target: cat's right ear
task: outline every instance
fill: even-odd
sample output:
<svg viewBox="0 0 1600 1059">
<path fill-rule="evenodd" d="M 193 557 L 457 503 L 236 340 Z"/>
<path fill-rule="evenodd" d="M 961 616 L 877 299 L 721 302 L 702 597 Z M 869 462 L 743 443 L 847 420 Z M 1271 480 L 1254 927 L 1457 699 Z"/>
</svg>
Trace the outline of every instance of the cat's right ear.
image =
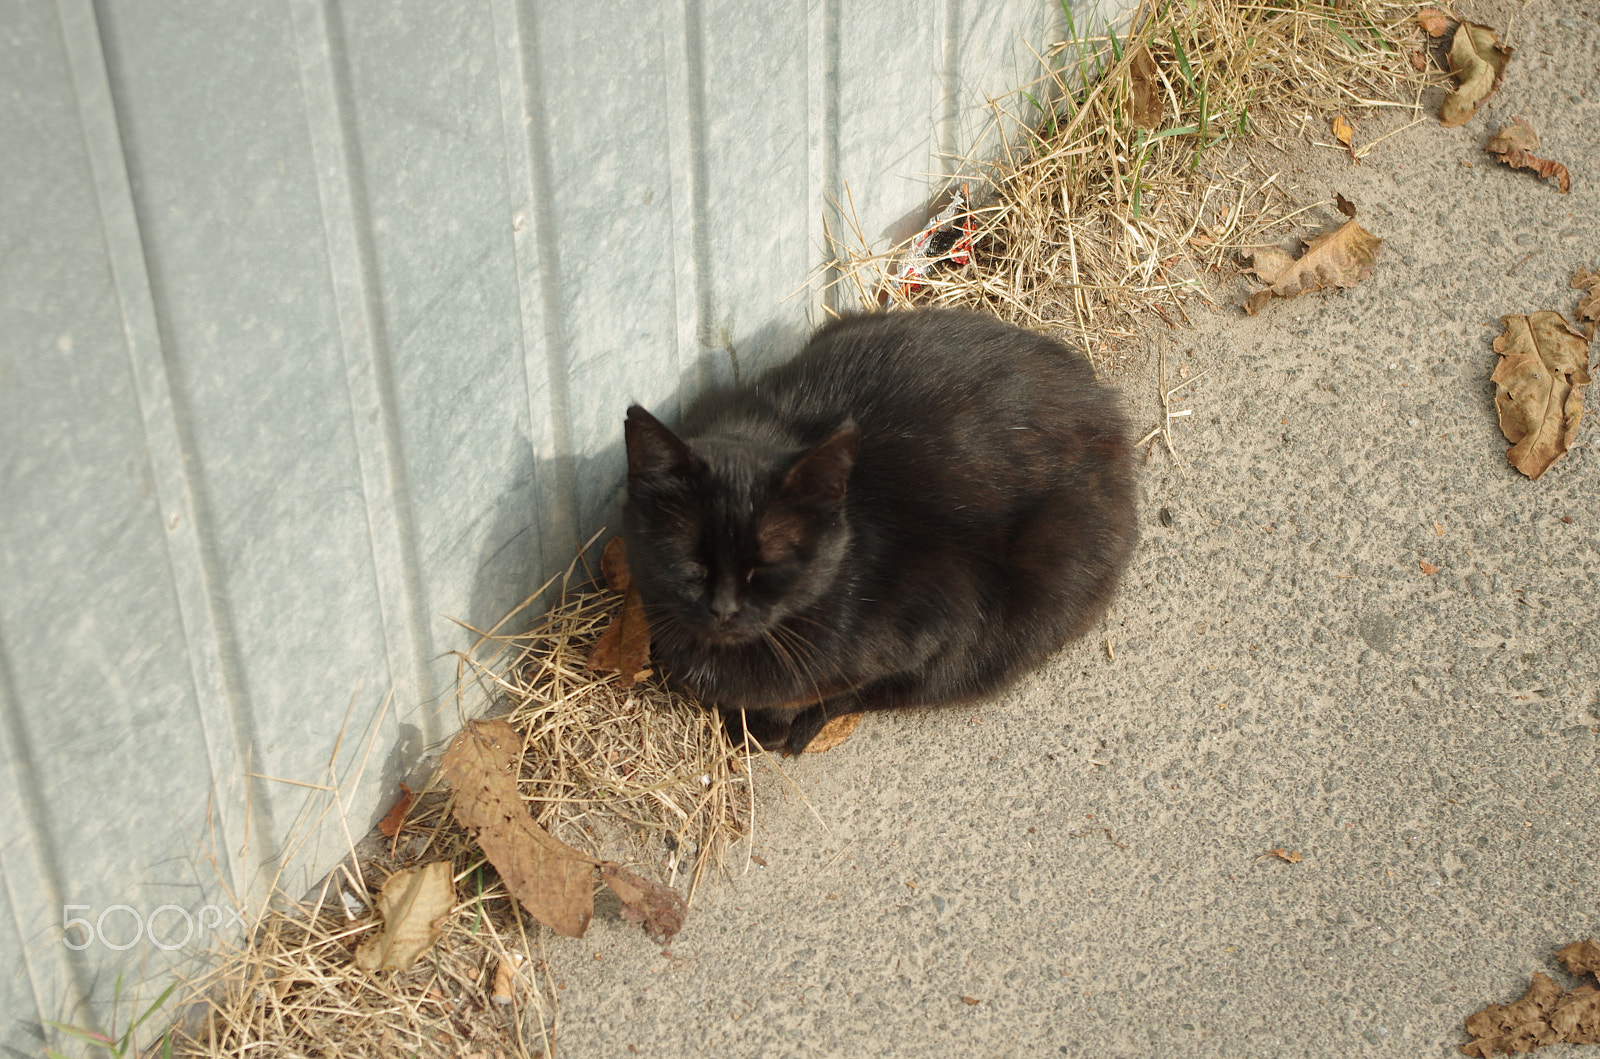
<svg viewBox="0 0 1600 1059">
<path fill-rule="evenodd" d="M 687 445 L 641 406 L 635 405 L 628 409 L 625 424 L 625 441 L 627 456 L 629 486 L 669 476 L 683 476 L 693 466 L 694 458 Z"/>
<path fill-rule="evenodd" d="M 836 509 L 843 503 L 848 480 L 856 458 L 861 433 L 853 419 L 847 419 L 835 432 L 796 462 L 786 474 L 782 488 L 786 498 Z"/>
</svg>

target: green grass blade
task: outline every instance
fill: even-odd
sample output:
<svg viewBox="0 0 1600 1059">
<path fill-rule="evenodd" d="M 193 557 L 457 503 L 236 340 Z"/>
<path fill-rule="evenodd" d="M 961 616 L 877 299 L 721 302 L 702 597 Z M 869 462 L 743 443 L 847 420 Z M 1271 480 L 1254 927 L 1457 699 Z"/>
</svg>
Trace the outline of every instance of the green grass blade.
<svg viewBox="0 0 1600 1059">
<path fill-rule="evenodd" d="M 1178 36 L 1177 27 L 1172 27 L 1171 35 L 1180 70 L 1184 77 L 1186 83 L 1191 91 L 1196 90 L 1196 85 L 1186 52 Z"/>
<path fill-rule="evenodd" d="M 1037 137 L 1044 139 L 1052 139 L 1056 136 L 1057 130 L 1056 114 L 1053 108 L 1048 108 L 1031 93 L 1023 89 L 1019 89 L 1016 94 L 1020 96 L 1044 116 L 1045 121 L 1043 133 L 1034 132 Z"/>
<path fill-rule="evenodd" d="M 1362 18 L 1380 50 L 1391 55 L 1396 53 L 1396 49 L 1389 43 L 1380 29 L 1372 20 L 1369 14 L 1364 10 L 1360 12 Z"/>
<path fill-rule="evenodd" d="M 1149 135 L 1144 142 L 1148 143 L 1168 137 L 1194 135 L 1199 131 L 1199 127 L 1194 125 L 1168 128 Z"/>
<path fill-rule="evenodd" d="M 129 1028 L 129 1033 L 141 1025 L 166 1003 L 176 988 L 178 983 L 173 981 Z"/>
<path fill-rule="evenodd" d="M 45 1024 L 70 1037 L 111 1051 L 114 1042 L 110 1037 L 102 1034 L 55 1022 L 49 1022 Z"/>
<path fill-rule="evenodd" d="M 1328 27 L 1358 55 L 1368 50 L 1358 43 L 1338 24 L 1330 20 L 1325 20 Z"/>
</svg>

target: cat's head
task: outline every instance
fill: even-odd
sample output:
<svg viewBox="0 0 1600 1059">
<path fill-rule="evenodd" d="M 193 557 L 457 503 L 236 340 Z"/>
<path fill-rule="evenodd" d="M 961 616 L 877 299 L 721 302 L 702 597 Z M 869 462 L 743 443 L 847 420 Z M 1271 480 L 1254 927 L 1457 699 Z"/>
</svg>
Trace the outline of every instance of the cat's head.
<svg viewBox="0 0 1600 1059">
<path fill-rule="evenodd" d="M 631 575 L 650 611 L 657 636 L 687 636 L 698 646 L 727 646 L 755 641 L 783 619 L 817 601 L 833 585 L 851 533 L 845 514 L 846 488 L 855 460 L 860 431 L 848 420 L 813 449 L 793 450 L 738 439 L 706 438 L 685 442 L 638 405 L 628 409 L 625 431 L 629 470 L 624 526 Z"/>
</svg>

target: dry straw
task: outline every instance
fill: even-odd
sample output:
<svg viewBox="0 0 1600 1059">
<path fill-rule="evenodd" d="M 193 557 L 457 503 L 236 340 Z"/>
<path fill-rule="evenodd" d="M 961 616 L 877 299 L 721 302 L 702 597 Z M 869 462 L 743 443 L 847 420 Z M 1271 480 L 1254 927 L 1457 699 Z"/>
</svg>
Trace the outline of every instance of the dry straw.
<svg viewBox="0 0 1600 1059">
<path fill-rule="evenodd" d="M 1035 84 L 991 105 L 997 127 L 1024 129 L 1023 142 L 1009 145 L 998 161 L 963 160 L 957 168 L 971 184 L 976 230 L 970 264 L 937 272 L 922 288 L 910 293 L 890 277 L 906 246 L 873 254 L 857 223 L 835 245 L 837 277 L 863 306 L 943 305 L 982 309 L 1023 325 L 1062 330 L 1093 354 L 1113 348 L 1171 310 L 1187 319 L 1186 301 L 1213 302 L 1205 276 L 1231 269 L 1238 253 L 1278 236 L 1303 208 L 1288 196 L 1260 150 L 1235 150 L 1242 145 L 1277 144 L 1297 133 L 1316 142 L 1332 113 L 1358 114 L 1399 107 L 1417 117 L 1421 90 L 1439 77 L 1417 72 L 1421 47 L 1414 6 L 1367 0 L 1336 2 L 1188 0 L 1145 2 L 1128 22 L 1132 29 L 1058 44 L 1040 61 L 1048 72 Z"/>
<path fill-rule="evenodd" d="M 309 902 L 277 894 L 241 946 L 225 951 L 217 969 L 189 985 L 190 1011 L 173 1037 L 173 1054 L 219 1056 L 287 1055 L 322 1056 L 533 1056 L 549 1054 L 558 1016 L 542 953 L 544 929 L 521 912 L 472 840 L 451 816 L 449 791 L 431 787 L 419 794 L 395 837 L 365 840 L 356 854 L 360 868 L 342 867 Z M 724 867 L 729 845 L 746 832 L 752 817 L 749 750 L 733 747 L 719 718 L 652 680 L 625 687 L 586 668 L 588 652 L 621 601 L 614 593 L 571 588 L 569 570 L 560 601 L 524 633 L 499 632 L 543 596 L 540 589 L 460 657 L 461 691 L 477 686 L 525 739 L 518 784 L 532 816 L 556 837 L 596 857 L 631 861 L 636 869 L 671 883 L 686 878 L 690 898 L 711 871 Z M 441 860 L 453 864 L 458 902 L 442 939 L 408 971 L 368 974 L 354 966 L 354 949 L 378 928 L 369 897 L 393 870 Z"/>
<path fill-rule="evenodd" d="M 691 897 L 711 869 L 722 866 L 729 844 L 743 834 L 751 812 L 748 750 L 734 747 L 718 714 L 701 708 L 654 677 L 623 688 L 617 677 L 593 673 L 585 664 L 590 650 L 618 609 L 621 596 L 605 590 L 570 592 L 526 634 L 484 637 L 488 661 L 479 661 L 477 650 L 462 657 L 490 693 L 510 708 L 506 719 L 526 737 L 521 783 L 534 818 L 556 837 L 597 857 L 663 858 L 667 883 L 688 868 Z"/>
</svg>

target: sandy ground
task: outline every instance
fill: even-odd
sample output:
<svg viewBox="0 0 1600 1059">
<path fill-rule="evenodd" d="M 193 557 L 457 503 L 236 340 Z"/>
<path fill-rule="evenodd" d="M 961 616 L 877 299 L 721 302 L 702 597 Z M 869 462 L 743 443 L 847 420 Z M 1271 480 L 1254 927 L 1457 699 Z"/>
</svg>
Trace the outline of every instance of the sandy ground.
<svg viewBox="0 0 1600 1059">
<path fill-rule="evenodd" d="M 1331 150 L 1262 155 L 1306 203 L 1342 190 L 1383 244 L 1375 274 L 1357 288 L 1275 304 L 1254 320 L 1237 311 L 1243 287 L 1194 331 L 1167 332 L 1170 383 L 1205 370 L 1173 403 L 1195 414 L 1173 422 L 1182 470 L 1159 447 L 1143 468 L 1142 545 L 1102 634 L 1073 646 L 1007 696 L 973 709 L 872 715 L 842 748 L 782 764 L 788 784 L 761 769 L 754 863 L 698 897 L 687 926 L 664 952 L 603 907 L 586 939 L 548 944 L 562 1014 L 558 1052 L 570 1056 L 1405 1056 L 1457 1055 L 1463 1018 L 1487 1002 L 1516 999 L 1536 969 L 1572 984 L 1550 955 L 1562 943 L 1600 933 L 1600 673 L 1598 432 L 1587 422 L 1578 447 L 1536 483 L 1507 466 L 1489 384 L 1500 315 L 1555 308 L 1573 319 L 1572 271 L 1600 262 L 1600 20 L 1589 0 L 1536 0 L 1518 13 L 1510 38 L 1519 50 L 1498 100 L 1462 129 L 1430 121 L 1390 139 L 1359 168 Z M 1572 194 L 1489 160 L 1480 145 L 1513 114 L 1527 118 L 1574 175 Z M 1121 376 L 1141 431 L 1157 422 L 1153 352 Z M 1402 123 L 1361 122 L 1358 143 Z M 1477 13 L 1505 28 L 1513 7 Z"/>
</svg>

